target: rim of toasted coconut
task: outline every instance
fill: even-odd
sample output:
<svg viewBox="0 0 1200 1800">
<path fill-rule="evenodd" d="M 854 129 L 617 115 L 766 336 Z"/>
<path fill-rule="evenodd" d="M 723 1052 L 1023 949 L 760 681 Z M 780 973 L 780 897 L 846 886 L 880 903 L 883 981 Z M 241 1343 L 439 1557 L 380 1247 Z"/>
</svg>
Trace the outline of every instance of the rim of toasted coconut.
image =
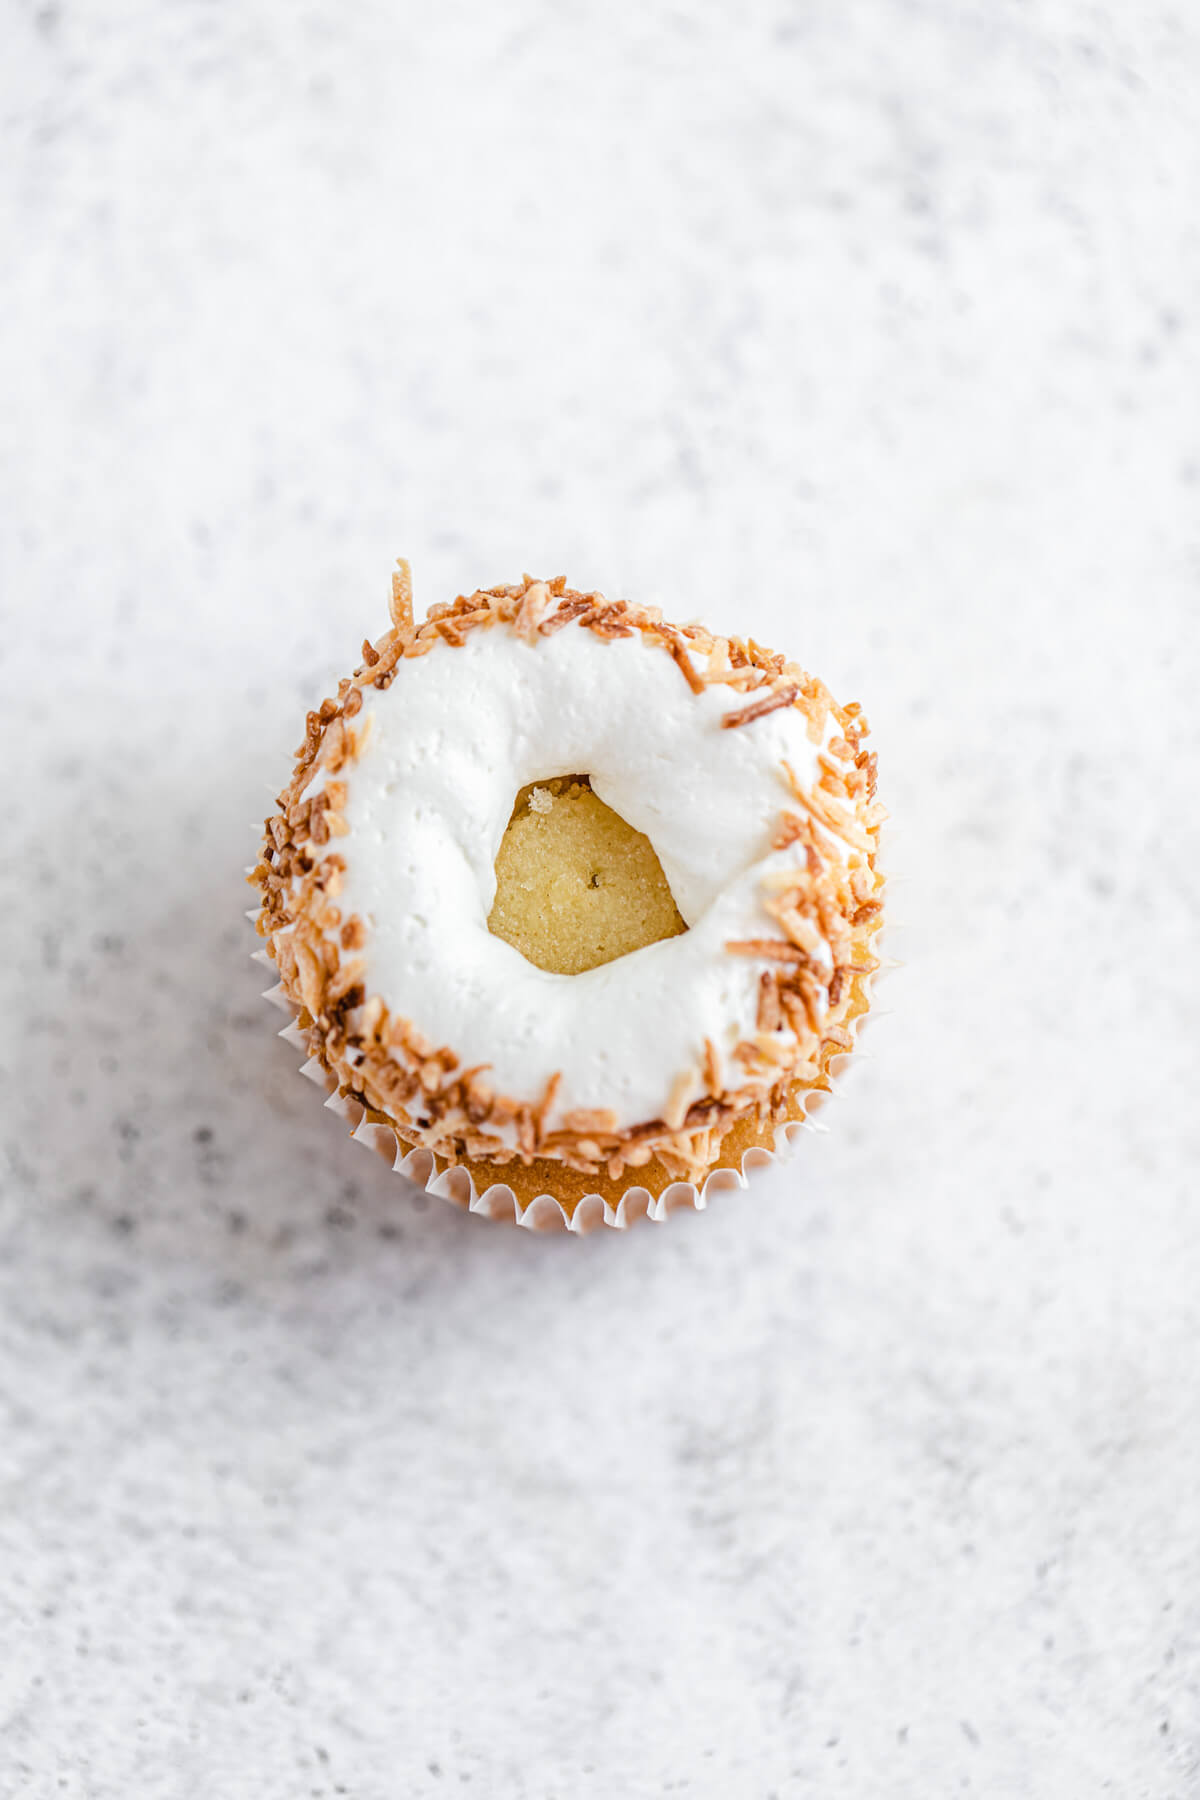
<svg viewBox="0 0 1200 1800">
<path fill-rule="evenodd" d="M 265 823 L 261 855 L 250 877 L 263 901 L 257 924 L 286 994 L 301 1015 L 311 1052 L 347 1096 L 386 1118 L 403 1142 L 447 1160 L 495 1165 L 548 1158 L 578 1172 L 617 1178 L 656 1159 L 672 1178 L 694 1181 L 713 1165 L 724 1133 L 741 1118 L 781 1121 L 796 1082 L 821 1083 L 823 1057 L 852 1047 L 845 1021 L 855 977 L 878 967 L 871 943 L 881 924 L 883 879 L 875 864 L 878 828 L 887 814 L 876 798 L 877 758 L 861 746 L 869 730 L 860 706 L 839 706 L 823 683 L 777 652 L 746 639 L 664 620 L 660 611 L 568 587 L 564 576 L 477 590 L 414 620 L 410 568 L 402 561 L 393 577 L 390 627 L 378 640 L 364 640 L 360 665 L 307 718 L 292 777 Z M 761 960 L 756 1029 L 723 1061 L 709 1038 L 697 1047 L 695 1066 L 678 1072 L 663 1116 L 620 1129 L 606 1108 L 576 1108 L 550 1129 L 556 1075 L 537 1096 L 505 1097 L 490 1084 L 487 1066 L 465 1067 L 452 1046 L 435 1046 L 366 985 L 367 925 L 337 906 L 347 862 L 336 846 L 348 834 L 344 772 L 363 754 L 370 720 L 356 724 L 366 690 L 386 691 L 404 662 L 462 647 L 472 632 L 506 627 L 531 642 L 564 629 L 586 630 L 603 640 L 639 636 L 671 658 L 693 695 L 722 682 L 745 701 L 721 721 L 732 732 L 788 706 L 803 713 L 809 741 L 821 746 L 831 718 L 838 729 L 819 752 L 820 778 L 807 788 L 785 762 L 780 770 L 795 802 L 782 810 L 771 847 L 802 846 L 804 861 L 763 878 L 763 935 L 727 942 L 727 953 Z M 858 859 L 848 863 L 831 853 L 833 839 L 850 846 Z M 325 785 L 306 794 L 319 769 Z"/>
</svg>

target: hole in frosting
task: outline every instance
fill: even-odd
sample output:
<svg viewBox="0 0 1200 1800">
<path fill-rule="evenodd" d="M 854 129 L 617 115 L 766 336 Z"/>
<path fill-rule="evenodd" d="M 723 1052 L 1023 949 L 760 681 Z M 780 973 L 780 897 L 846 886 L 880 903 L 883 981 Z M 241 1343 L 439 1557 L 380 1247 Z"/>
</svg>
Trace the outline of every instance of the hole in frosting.
<svg viewBox="0 0 1200 1800">
<path fill-rule="evenodd" d="M 496 897 L 487 923 L 492 933 L 514 946 L 531 964 L 554 973 L 577 974 L 687 930 L 651 842 L 597 797 L 586 775 L 567 775 L 524 787 L 518 795 L 496 859 Z"/>
</svg>

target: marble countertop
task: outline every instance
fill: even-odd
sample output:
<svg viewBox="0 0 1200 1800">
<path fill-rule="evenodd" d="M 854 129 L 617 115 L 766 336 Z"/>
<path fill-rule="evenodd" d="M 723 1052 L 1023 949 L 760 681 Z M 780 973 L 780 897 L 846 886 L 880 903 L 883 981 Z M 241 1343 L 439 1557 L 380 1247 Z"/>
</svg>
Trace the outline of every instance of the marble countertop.
<svg viewBox="0 0 1200 1800">
<path fill-rule="evenodd" d="M 1176 5 L 868 1 L 717 6 L 245 5 L 53 4 L 17 9 L 6 28 L 0 216 L 0 593 L 8 758 L 0 1264 L 0 1791 L 90 1800 L 655 1796 L 1184 1800 L 1200 1792 L 1200 1270 L 1196 808 L 1200 394 L 1196 20 Z M 412 1193 L 324 1112 L 260 1001 L 241 873 L 303 715 L 384 619 L 389 567 L 409 555 L 422 603 L 533 568 L 779 639 L 870 713 L 893 823 L 897 975 L 826 1135 L 706 1214 L 578 1240 L 504 1230 Z"/>
</svg>

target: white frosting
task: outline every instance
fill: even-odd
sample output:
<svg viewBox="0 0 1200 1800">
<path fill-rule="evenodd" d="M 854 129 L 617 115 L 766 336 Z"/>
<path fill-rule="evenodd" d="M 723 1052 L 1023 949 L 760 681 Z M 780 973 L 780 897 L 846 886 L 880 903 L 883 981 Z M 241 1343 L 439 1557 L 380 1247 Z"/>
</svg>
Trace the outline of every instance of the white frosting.
<svg viewBox="0 0 1200 1800">
<path fill-rule="evenodd" d="M 335 844 L 347 863 L 339 908 L 367 922 L 366 988 L 433 1042 L 453 1048 L 464 1066 L 488 1064 L 495 1089 L 517 1101 L 537 1101 L 554 1072 L 562 1074 L 550 1128 L 572 1107 L 613 1108 L 622 1129 L 663 1115 L 680 1074 L 699 1069 L 707 1036 L 724 1056 L 755 1030 L 760 961 L 725 950 L 728 940 L 780 935 L 762 905 L 761 881 L 769 869 L 802 861 L 803 846 L 772 853 L 769 845 L 790 795 L 780 763 L 786 758 L 806 787 L 821 774 L 802 711 L 788 706 L 735 730 L 722 729 L 723 714 L 745 707 L 748 697 L 719 682 L 695 696 L 665 649 L 634 637 L 609 642 L 573 625 L 531 643 L 499 624 L 398 666 L 394 682 L 381 693 L 368 687 L 356 728 L 369 727 L 362 755 L 346 770 L 348 834 Z M 581 974 L 566 977 L 538 969 L 486 927 L 495 892 L 494 861 L 517 793 L 527 783 L 586 772 L 598 796 L 652 841 L 688 931 Z M 734 1064 L 731 1086 L 745 1078 Z"/>
</svg>

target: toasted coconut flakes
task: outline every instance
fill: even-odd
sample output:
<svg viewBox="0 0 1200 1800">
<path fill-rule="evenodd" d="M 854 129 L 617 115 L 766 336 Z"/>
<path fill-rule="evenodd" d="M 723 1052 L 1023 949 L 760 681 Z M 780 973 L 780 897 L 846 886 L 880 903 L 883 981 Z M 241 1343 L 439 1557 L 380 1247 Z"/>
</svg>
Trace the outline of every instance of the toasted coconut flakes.
<svg viewBox="0 0 1200 1800">
<path fill-rule="evenodd" d="M 666 1124 L 671 1131 L 676 1131 L 682 1126 L 687 1110 L 690 1098 L 697 1084 L 696 1071 L 686 1070 L 677 1075 L 672 1085 L 664 1115 Z"/>
<path fill-rule="evenodd" d="M 781 765 L 785 773 L 787 783 L 794 797 L 799 800 L 804 801 L 805 797 L 805 791 L 795 771 L 787 758 L 781 760 Z"/>
<path fill-rule="evenodd" d="M 442 1070 L 440 1065 L 436 1060 L 430 1059 L 423 1063 L 418 1072 L 420 1084 L 425 1093 L 432 1095 L 439 1092 L 442 1084 Z"/>
<path fill-rule="evenodd" d="M 411 630 L 413 623 L 411 567 L 406 559 L 397 559 L 397 568 L 391 579 L 391 595 L 389 609 L 393 626 L 400 631 Z"/>
<path fill-rule="evenodd" d="M 757 1009 L 757 1027 L 760 1032 L 770 1032 L 776 1030 L 781 1022 L 781 1012 L 778 979 L 769 972 L 764 972 L 760 978 Z"/>
<path fill-rule="evenodd" d="M 809 810 L 818 823 L 833 835 L 856 848 L 870 851 L 872 847 L 869 831 L 848 811 L 838 815 L 832 813 L 828 798 L 822 795 L 819 789 L 809 791 L 797 790 L 797 797 Z"/>
<path fill-rule="evenodd" d="M 733 1115 L 733 1109 L 714 1097 L 707 1097 L 691 1104 L 686 1113 L 684 1123 L 687 1128 L 694 1129 L 702 1126 L 709 1130 L 716 1124 L 724 1124 L 730 1121 Z"/>
<path fill-rule="evenodd" d="M 583 596 L 566 601 L 560 605 L 554 613 L 542 621 L 538 628 L 540 633 L 548 636 L 561 629 L 574 620 L 580 619 L 582 615 L 589 611 L 593 603 L 590 597 Z"/>
<path fill-rule="evenodd" d="M 478 608 L 455 616 L 454 623 L 464 640 L 468 632 L 477 628 L 494 622 L 494 614 L 487 608 Z"/>
<path fill-rule="evenodd" d="M 301 996 L 306 1007 L 316 1017 L 321 1010 L 323 993 L 325 983 L 325 972 L 323 964 L 316 954 L 305 944 L 298 942 L 295 946 L 295 963 Z"/>
<path fill-rule="evenodd" d="M 323 741 L 322 759 L 326 768 L 331 772 L 336 774 L 343 764 L 348 750 L 348 743 L 346 729 L 340 717 L 330 722 Z"/>
<path fill-rule="evenodd" d="M 817 1028 L 803 999 L 800 995 L 789 990 L 782 990 L 781 995 L 782 1008 L 787 1025 L 800 1044 L 807 1045 L 815 1034 Z"/>
<path fill-rule="evenodd" d="M 785 812 L 782 816 L 781 823 L 771 842 L 771 849 L 777 851 L 788 848 L 790 844 L 804 836 L 808 829 L 807 821 L 793 813 Z"/>
<path fill-rule="evenodd" d="M 532 1112 L 536 1136 L 540 1138 L 544 1129 L 545 1121 L 551 1110 L 561 1082 L 561 1072 L 556 1071 L 548 1080 L 541 1098 Z"/>
<path fill-rule="evenodd" d="M 694 667 L 685 645 L 678 634 L 673 633 L 665 639 L 669 652 L 683 674 L 693 694 L 703 693 L 705 689 L 705 681 Z"/>
<path fill-rule="evenodd" d="M 522 598 L 513 622 L 515 631 L 532 642 L 551 597 L 548 585 L 543 581 L 531 581 Z"/>
<path fill-rule="evenodd" d="M 377 1033 L 385 1015 L 385 1008 L 382 998 L 375 994 L 365 1001 L 361 1010 L 361 1017 L 359 1021 L 359 1029 L 364 1037 L 374 1037 Z"/>
<path fill-rule="evenodd" d="M 725 948 L 729 953 L 758 957 L 785 963 L 799 963 L 805 960 L 804 953 L 791 943 L 781 939 L 760 939 L 726 941 Z"/>
<path fill-rule="evenodd" d="M 819 784 L 834 794 L 845 794 L 853 791 L 856 786 L 860 784 L 861 778 L 858 771 L 852 767 L 848 770 L 842 767 L 837 759 L 824 750 L 820 750 L 816 759 L 822 771 Z"/>
<path fill-rule="evenodd" d="M 590 1109 L 578 1108 L 563 1114 L 562 1123 L 565 1133 L 588 1134 L 612 1134 L 618 1131 L 618 1114 L 612 1109 Z"/>
<path fill-rule="evenodd" d="M 580 618 L 580 624 L 590 630 L 597 636 L 609 639 L 630 637 L 634 635 L 634 627 L 629 621 L 627 604 L 621 601 L 607 603 L 599 596 L 594 596 L 589 612 Z M 646 626 L 639 620 L 639 628 L 645 630 Z"/>
<path fill-rule="evenodd" d="M 717 1050 L 711 1038 L 706 1036 L 704 1040 L 704 1082 L 710 1095 L 719 1096 L 722 1091 L 721 1073 Z"/>
<path fill-rule="evenodd" d="M 729 729 L 744 726 L 781 708 L 792 705 L 796 699 L 799 691 L 795 684 L 789 684 L 738 711 L 726 714 L 722 720 L 722 727 Z"/>
<path fill-rule="evenodd" d="M 819 930 L 810 918 L 806 917 L 794 908 L 780 908 L 774 915 L 792 943 L 810 956 L 818 955 L 823 941 Z"/>
<path fill-rule="evenodd" d="M 335 947 L 326 940 L 326 946 L 333 951 L 333 965 L 329 972 L 330 978 L 325 998 L 327 1007 L 332 1007 L 339 1001 L 348 1000 L 351 1005 L 361 1004 L 361 999 L 349 999 L 356 988 L 360 988 L 365 965 L 361 958 L 354 958 L 339 964 Z"/>
<path fill-rule="evenodd" d="M 706 683 L 721 681 L 732 672 L 732 665 L 730 661 L 728 642 L 722 638 L 717 638 L 713 642 L 709 650 L 705 679 Z"/>
<path fill-rule="evenodd" d="M 511 1159 L 511 1152 L 502 1139 L 494 1135 L 476 1131 L 464 1134 L 464 1146 L 466 1154 L 474 1158 L 484 1160 L 503 1161 Z"/>
<path fill-rule="evenodd" d="M 825 992 L 823 984 L 810 969 L 800 970 L 796 978 L 796 988 L 803 1006 L 808 1029 L 815 1034 L 820 1032 Z"/>
<path fill-rule="evenodd" d="M 762 687 L 763 678 L 760 672 L 748 665 L 738 666 L 729 663 L 727 658 L 726 667 L 706 671 L 704 678 L 706 684 L 718 684 L 727 686 L 736 692 L 749 692 Z"/>
<path fill-rule="evenodd" d="M 850 878 L 850 887 L 854 898 L 860 903 L 864 902 L 874 893 L 875 883 L 874 871 L 866 864 L 853 869 Z"/>
</svg>

